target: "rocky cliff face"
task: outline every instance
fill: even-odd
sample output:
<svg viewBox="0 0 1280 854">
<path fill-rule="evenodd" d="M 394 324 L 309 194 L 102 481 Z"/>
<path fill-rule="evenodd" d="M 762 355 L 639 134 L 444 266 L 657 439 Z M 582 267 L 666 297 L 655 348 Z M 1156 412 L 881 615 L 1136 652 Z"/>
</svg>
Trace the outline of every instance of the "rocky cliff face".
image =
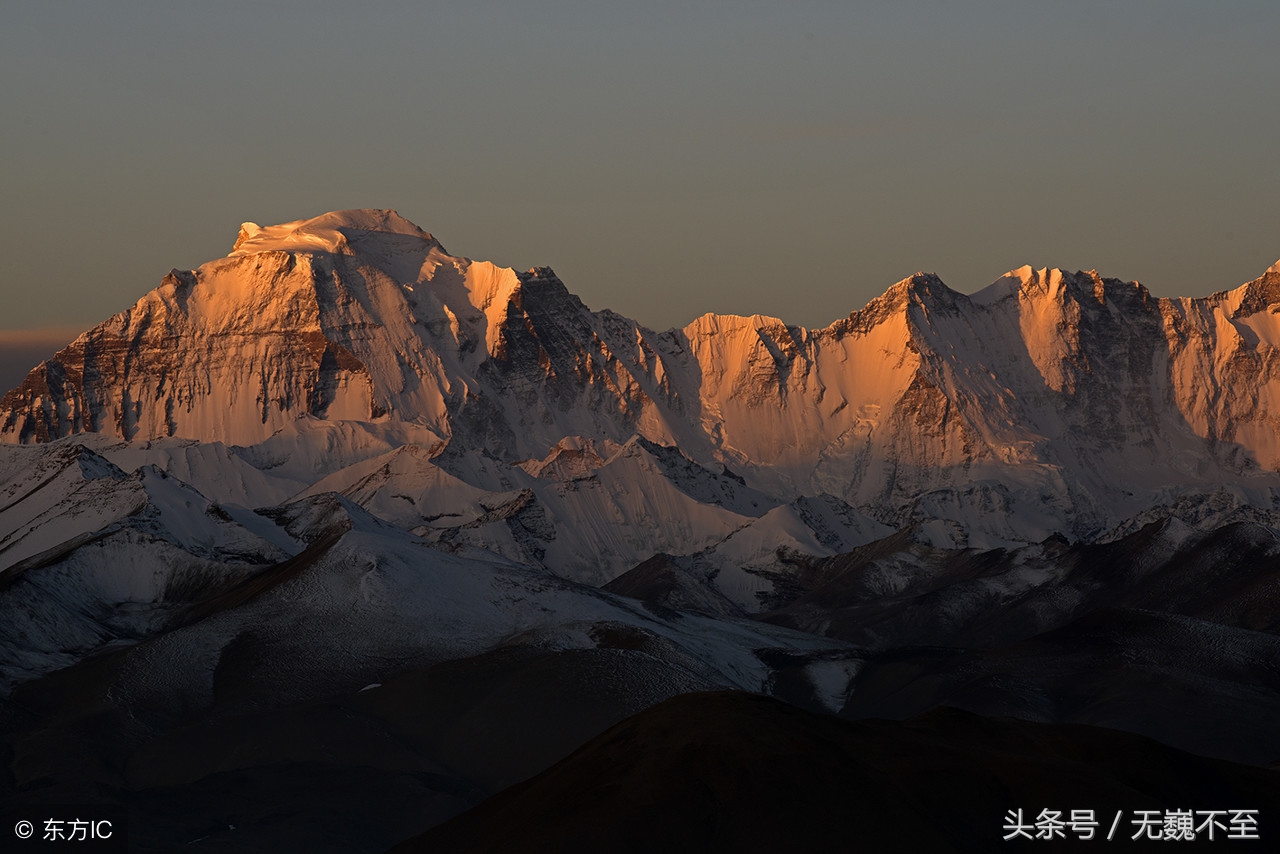
<svg viewBox="0 0 1280 854">
<path fill-rule="evenodd" d="M 1005 756 L 1010 718 L 1126 729 L 1207 755 L 1267 765 L 1280 756 L 1280 529 L 1275 354 L 1280 342 L 1280 265 L 1240 289 L 1200 299 L 1156 300 L 1142 286 L 1080 273 L 1019 268 L 971 297 L 918 273 L 828 328 L 808 331 L 769 317 L 704 316 L 683 329 L 655 332 L 609 311 L 590 312 L 547 268 L 521 273 L 449 255 L 434 238 L 389 211 L 348 211 L 269 228 L 246 224 L 228 257 L 170 277 L 133 307 L 81 336 L 0 401 L 0 755 L 14 758 L 0 775 L 0 801 L 73 803 L 85 793 L 129 807 L 131 840 L 149 850 L 174 850 L 196 839 L 276 851 L 281 839 L 307 839 L 308 850 L 384 849 L 415 828 L 437 821 L 556 762 L 610 724 L 675 694 L 723 688 L 765 693 L 842 717 L 908 718 L 940 704 L 1003 720 L 970 722 L 977 757 Z M 1080 788 L 1080 728 L 1060 731 L 1072 761 L 1044 772 Z M 1095 736 L 1102 758 L 1133 753 L 1112 735 Z M 994 839 L 999 825 L 985 819 L 973 839 Z M 1117 804 L 1131 810 L 1134 785 L 1124 784 Z M 1151 789 L 1169 790 L 1163 759 Z"/>
<path fill-rule="evenodd" d="M 706 315 L 683 329 L 657 333 L 609 311 L 591 312 L 545 267 L 521 273 L 450 255 L 432 236 L 390 211 L 349 211 L 267 228 L 246 223 L 230 255 L 189 272 L 175 271 L 133 307 L 80 336 L 0 400 L 0 440 L 27 444 L 90 431 L 134 443 L 169 437 L 252 447 L 305 417 L 393 432 L 408 423 L 434 437 L 458 474 L 477 452 L 505 465 L 544 457 L 568 436 L 624 444 L 633 434 L 680 450 L 702 466 L 727 466 L 778 500 L 830 492 L 890 522 L 933 516 L 1004 538 L 1035 540 L 1057 531 L 1092 537 L 1136 513 L 1191 491 L 1232 483 L 1242 502 L 1271 506 L 1280 466 L 1279 269 L 1235 290 L 1201 299 L 1155 299 L 1140 285 L 1083 273 L 1019 268 L 972 297 L 952 291 L 934 275 L 917 274 L 825 330 L 805 330 L 773 318 Z"/>
</svg>

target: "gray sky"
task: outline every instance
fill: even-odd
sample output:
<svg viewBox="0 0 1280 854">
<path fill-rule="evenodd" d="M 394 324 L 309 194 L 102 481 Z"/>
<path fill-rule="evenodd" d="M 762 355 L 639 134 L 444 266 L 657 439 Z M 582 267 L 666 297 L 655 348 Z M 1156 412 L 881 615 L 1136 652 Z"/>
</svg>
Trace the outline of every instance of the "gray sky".
<svg viewBox="0 0 1280 854">
<path fill-rule="evenodd" d="M 806 326 L 827 325 L 916 270 L 933 270 L 958 291 L 972 292 L 1024 262 L 1140 279 L 1160 295 L 1203 295 L 1253 279 L 1280 256 L 1278 4 L 1270 2 L 849 2 L 600 4 L 596 3 L 354 3 L 24 2 L 6 3 L 0 38 L 0 301 L 0 330 L 90 325 L 132 304 L 172 267 L 192 267 L 228 252 L 242 220 L 271 224 L 347 207 L 390 207 L 434 233 L 452 253 L 518 267 L 549 264 L 591 308 L 610 307 L 658 329 L 683 324 L 705 311 L 773 314 Z"/>
</svg>

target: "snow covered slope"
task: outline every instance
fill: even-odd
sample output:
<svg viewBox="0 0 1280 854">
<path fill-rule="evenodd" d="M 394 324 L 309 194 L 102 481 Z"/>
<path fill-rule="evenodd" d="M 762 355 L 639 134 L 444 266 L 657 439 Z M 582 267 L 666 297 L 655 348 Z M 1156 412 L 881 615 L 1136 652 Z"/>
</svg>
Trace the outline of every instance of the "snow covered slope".
<svg viewBox="0 0 1280 854">
<path fill-rule="evenodd" d="M 705 315 L 681 330 L 655 332 L 609 311 L 590 312 L 547 267 L 520 273 L 448 254 L 436 239 L 391 211 L 344 211 L 266 228 L 246 222 L 230 255 L 189 272 L 175 271 L 134 306 L 74 340 L 0 401 L 0 439 L 18 443 L 40 442 L 88 431 L 149 450 L 148 442 L 190 440 L 229 448 L 213 452 L 242 470 L 220 500 L 268 505 L 348 466 L 414 443 L 444 471 L 481 492 L 533 490 L 548 514 L 572 489 L 606 477 L 617 448 L 642 440 L 659 461 L 671 452 L 755 496 L 745 505 L 729 492 L 691 494 L 672 470 L 662 478 L 711 512 L 676 513 L 707 533 L 654 542 L 650 551 L 699 549 L 739 527 L 721 513 L 753 518 L 802 496 L 832 495 L 891 527 L 936 518 L 935 532 L 955 546 L 1036 542 L 1055 532 L 1090 539 L 1153 506 L 1174 505 L 1230 484 L 1240 504 L 1275 510 L 1280 482 L 1280 359 L 1280 274 L 1274 266 L 1252 283 L 1201 299 L 1155 299 L 1142 286 L 1086 273 L 1019 267 L 971 297 L 952 291 L 935 276 L 918 273 L 824 330 L 800 329 L 773 318 Z M 162 461 L 124 450 L 129 466 L 151 461 L 199 482 L 208 462 L 171 451 Z M 604 506 L 666 528 L 673 520 L 607 486 Z M 577 543 L 557 559 L 613 562 L 638 549 L 614 544 L 583 552 Z"/>
<path fill-rule="evenodd" d="M 682 329 L 656 332 L 607 310 L 591 312 L 545 267 L 522 273 L 459 257 L 392 211 L 344 211 L 278 226 L 245 224 L 228 257 L 170 275 L 134 306 L 83 334 L 0 399 L 0 752 L 21 758 L 0 788 L 68 795 L 114 791 L 152 817 L 135 825 L 163 851 L 244 819 L 230 801 L 288 805 L 247 822 L 295 832 L 360 800 L 367 826 L 411 794 L 439 817 L 550 764 L 606 725 L 674 694 L 716 687 L 759 691 L 843 715 L 903 715 L 943 702 L 987 713 L 1125 727 L 1219 756 L 1275 758 L 1277 586 L 1280 575 L 1280 264 L 1241 288 L 1200 299 L 1154 299 L 1140 284 L 1024 266 L 970 297 L 918 273 L 826 329 L 801 329 L 774 318 L 706 315 Z M 300 813 L 315 768 L 324 767 L 333 789 Z M 359 850 L 335 835 L 327 850 Z"/>
</svg>

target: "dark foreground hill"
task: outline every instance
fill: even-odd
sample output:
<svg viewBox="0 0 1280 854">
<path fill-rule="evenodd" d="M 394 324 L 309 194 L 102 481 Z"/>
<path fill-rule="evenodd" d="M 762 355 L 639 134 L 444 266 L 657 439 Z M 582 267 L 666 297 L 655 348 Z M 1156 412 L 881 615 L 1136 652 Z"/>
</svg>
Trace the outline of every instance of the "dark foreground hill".
<svg viewBox="0 0 1280 854">
<path fill-rule="evenodd" d="M 1047 839 L 1005 841 L 1009 811 L 1021 809 L 1032 836 L 1042 810 L 1059 810 L 1066 826 L 1049 851 L 1083 845 L 1070 822 L 1073 810 L 1094 810 L 1094 847 L 1147 847 L 1140 811 L 1155 811 L 1190 810 L 1197 826 L 1207 817 L 1194 811 L 1253 809 L 1262 811 L 1251 851 L 1268 846 L 1275 819 L 1267 811 L 1280 801 L 1280 775 L 1272 771 L 1193 756 L 1137 736 L 1092 727 L 1036 724 L 940 709 L 906 722 L 875 720 L 849 722 L 804 711 L 764 696 L 718 692 L 678 696 L 616 725 L 549 770 L 490 799 L 478 807 L 393 849 L 394 854 L 417 852 L 644 852 L 771 851 L 982 852 L 1044 845 Z M 1215 816 L 1227 829 L 1215 828 L 1214 845 L 1227 846 L 1232 814 Z M 1118 810 L 1124 811 L 1111 843 L 1105 842 Z M 1201 846 L 1209 842 L 1206 829 L 1199 834 Z"/>
</svg>

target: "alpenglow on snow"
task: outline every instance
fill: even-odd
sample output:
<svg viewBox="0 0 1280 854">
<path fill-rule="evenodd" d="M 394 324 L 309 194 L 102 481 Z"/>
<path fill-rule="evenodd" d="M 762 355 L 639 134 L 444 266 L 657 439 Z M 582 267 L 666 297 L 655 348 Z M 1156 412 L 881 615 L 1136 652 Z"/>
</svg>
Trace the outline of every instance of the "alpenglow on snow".
<svg viewBox="0 0 1280 854">
<path fill-rule="evenodd" d="M 942 542 L 973 545 L 1036 542 L 1053 533 L 1095 539 L 1154 507 L 1255 507 L 1274 511 L 1280 478 L 1279 264 L 1237 289 L 1198 299 L 1155 299 L 1142 285 L 1079 272 L 1021 267 L 969 297 L 920 272 L 825 329 L 803 329 L 766 316 L 703 315 L 684 328 L 657 332 L 608 310 L 591 311 L 546 267 L 519 272 L 452 255 L 435 238 L 392 211 L 360 210 L 265 227 L 246 222 L 229 256 L 168 277 L 132 307 L 84 333 L 0 400 L 0 440 L 35 444 L 84 433 L 136 455 L 148 442 L 178 476 L 175 448 L 197 443 L 242 469 L 243 501 L 269 503 L 351 466 L 404 447 L 469 503 L 459 519 L 473 522 L 500 505 L 529 524 L 511 543 L 489 545 L 576 565 L 594 562 L 606 578 L 634 556 L 639 544 L 575 542 L 568 529 L 591 518 L 592 500 L 575 500 L 564 483 L 604 483 L 613 467 L 645 467 L 671 486 L 615 512 L 672 523 L 672 548 L 707 549 L 740 529 L 774 525 L 759 541 L 851 543 L 914 521 Z M 287 437 L 317 450 L 295 452 L 321 468 L 283 464 L 271 456 Z M 834 518 L 804 525 L 796 500 L 818 499 Z"/>
</svg>

